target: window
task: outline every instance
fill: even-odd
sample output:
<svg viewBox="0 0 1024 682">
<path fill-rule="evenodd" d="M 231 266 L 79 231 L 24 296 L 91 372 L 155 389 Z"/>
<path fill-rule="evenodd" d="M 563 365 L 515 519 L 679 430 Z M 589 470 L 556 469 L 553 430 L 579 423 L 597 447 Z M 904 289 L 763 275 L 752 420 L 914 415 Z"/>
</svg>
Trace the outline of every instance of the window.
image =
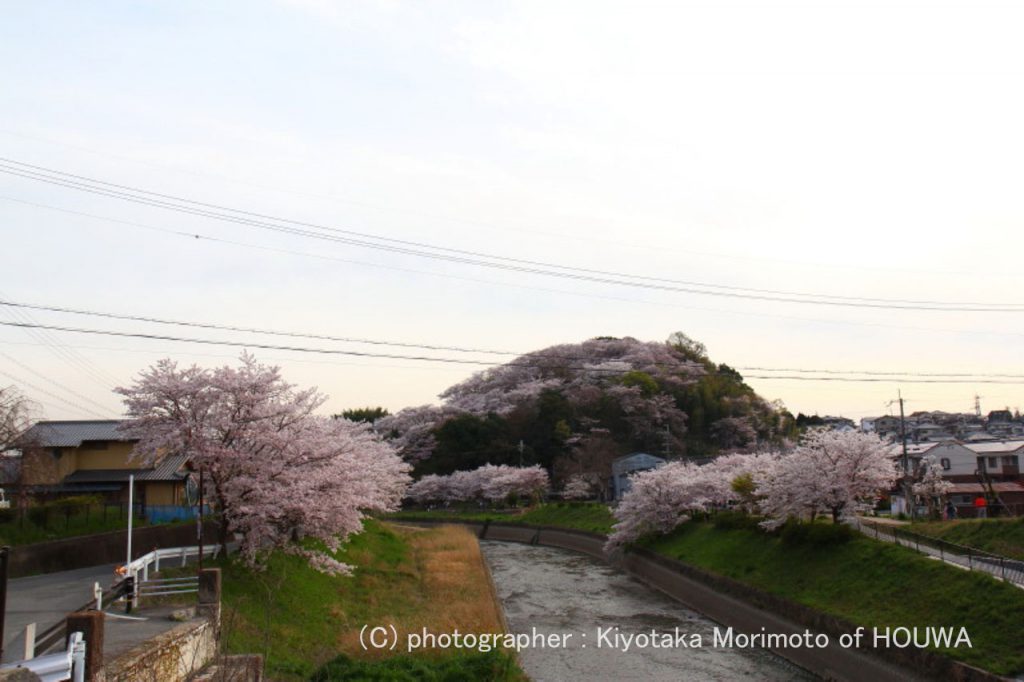
<svg viewBox="0 0 1024 682">
<path fill-rule="evenodd" d="M 1002 456 L 1002 464 L 1004 467 L 1011 466 L 1009 467 L 1016 466 L 1017 462 L 1016 456 Z"/>
<path fill-rule="evenodd" d="M 986 459 L 988 459 L 988 468 L 993 469 L 997 468 L 998 462 L 998 457 L 991 456 Z"/>
<path fill-rule="evenodd" d="M 940 462 L 942 469 L 947 471 L 951 469 L 951 463 L 949 458 L 941 458 Z"/>
</svg>

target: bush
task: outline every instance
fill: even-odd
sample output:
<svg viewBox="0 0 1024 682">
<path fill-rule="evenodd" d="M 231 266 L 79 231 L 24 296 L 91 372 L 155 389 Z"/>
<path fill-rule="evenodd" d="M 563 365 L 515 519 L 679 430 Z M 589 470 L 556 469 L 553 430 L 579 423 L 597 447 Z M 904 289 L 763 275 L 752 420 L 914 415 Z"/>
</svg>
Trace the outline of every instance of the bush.
<svg viewBox="0 0 1024 682">
<path fill-rule="evenodd" d="M 759 530 L 759 525 L 761 518 L 737 511 L 722 511 L 712 516 L 711 519 L 713 525 L 718 528 L 733 530 L 747 529 L 748 530 Z"/>
<path fill-rule="evenodd" d="M 798 521 L 791 520 L 782 526 L 780 533 L 782 543 L 788 545 L 808 545 L 815 546 L 836 545 L 845 543 L 856 537 L 856 531 L 851 527 L 845 524 L 824 523 L 820 522 L 802 523 Z"/>
<path fill-rule="evenodd" d="M 46 503 L 44 506 L 59 509 L 64 509 L 78 507 L 84 507 L 92 505 L 97 505 L 102 503 L 102 498 L 97 495 L 81 495 L 59 498 Z"/>
</svg>

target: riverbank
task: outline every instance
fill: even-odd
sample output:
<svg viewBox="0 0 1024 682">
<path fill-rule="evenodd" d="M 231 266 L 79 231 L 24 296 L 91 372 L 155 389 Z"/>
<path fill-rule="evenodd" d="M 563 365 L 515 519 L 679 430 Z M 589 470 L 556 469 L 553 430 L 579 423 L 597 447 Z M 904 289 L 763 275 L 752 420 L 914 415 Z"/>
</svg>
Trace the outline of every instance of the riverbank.
<svg viewBox="0 0 1024 682">
<path fill-rule="evenodd" d="M 972 647 L 928 647 L 932 651 L 1000 675 L 1014 675 L 1024 670 L 1024 640 L 1018 614 L 1024 611 L 1024 591 L 982 574 L 971 573 L 934 561 L 905 548 L 879 542 L 853 533 L 839 537 L 822 524 L 823 532 L 802 537 L 768 534 L 736 517 L 723 515 L 718 525 L 708 522 L 686 522 L 670 535 L 651 538 L 640 544 L 646 550 L 765 592 L 836 619 L 868 628 L 945 626 L 967 628 Z M 572 507 L 547 506 L 541 509 L 549 527 L 559 527 L 559 515 Z M 514 522 L 521 526 L 525 513 Z"/>
<path fill-rule="evenodd" d="M 501 608 L 495 601 L 476 538 L 465 528 L 449 527 L 426 529 L 402 528 L 371 520 L 362 534 L 355 536 L 336 557 L 356 567 L 353 576 L 329 576 L 313 570 L 303 558 L 280 553 L 273 554 L 264 571 L 251 571 L 235 562 L 223 562 L 223 628 L 228 651 L 263 653 L 269 680 L 389 679 L 403 676 L 415 679 L 480 679 L 502 681 L 523 679 L 513 658 L 502 652 L 469 654 L 433 649 L 406 656 L 386 649 L 363 651 L 359 634 L 364 625 L 394 627 L 399 637 L 426 628 L 434 632 L 502 632 Z"/>
<path fill-rule="evenodd" d="M 992 519 L 962 519 L 947 521 L 914 522 L 909 529 L 915 532 L 956 544 L 1019 560 L 1024 560 L 1024 518 L 996 518 Z"/>
</svg>

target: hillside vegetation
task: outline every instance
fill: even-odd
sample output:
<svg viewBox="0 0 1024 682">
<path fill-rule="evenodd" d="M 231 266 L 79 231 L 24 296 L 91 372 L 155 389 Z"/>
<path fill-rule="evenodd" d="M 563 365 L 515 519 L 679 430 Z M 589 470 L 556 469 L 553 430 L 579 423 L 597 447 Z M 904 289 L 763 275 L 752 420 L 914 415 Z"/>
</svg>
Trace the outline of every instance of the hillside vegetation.
<svg viewBox="0 0 1024 682">
<path fill-rule="evenodd" d="M 398 656 L 389 651 L 363 651 L 358 638 L 362 626 L 394 625 L 400 635 L 426 627 L 435 632 L 502 632 L 501 620 L 475 538 L 467 530 L 451 526 L 426 530 L 396 527 L 371 520 L 363 533 L 355 536 L 335 558 L 356 567 L 353 577 L 331 576 L 313 570 L 306 559 L 276 551 L 269 559 L 265 571 L 252 571 L 236 561 L 223 562 L 223 626 L 229 652 L 257 652 L 265 655 L 267 677 L 276 680 L 299 680 L 372 679 L 517 680 L 521 674 L 511 657 L 501 651 L 484 654 L 444 651 Z"/>
<path fill-rule="evenodd" d="M 914 523 L 910 530 L 953 543 L 986 551 L 1012 558 L 1024 560 L 1024 517 L 1013 519 L 963 519 L 948 521 Z"/>
</svg>

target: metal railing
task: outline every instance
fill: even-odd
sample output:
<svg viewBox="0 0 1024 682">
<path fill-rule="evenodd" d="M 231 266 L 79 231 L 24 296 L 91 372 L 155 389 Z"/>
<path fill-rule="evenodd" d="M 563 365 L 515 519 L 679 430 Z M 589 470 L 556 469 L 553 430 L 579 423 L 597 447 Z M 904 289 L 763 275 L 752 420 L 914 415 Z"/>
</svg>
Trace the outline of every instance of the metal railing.
<svg viewBox="0 0 1024 682">
<path fill-rule="evenodd" d="M 863 533 L 880 540 L 885 540 L 893 543 L 968 569 L 988 573 L 1005 581 L 1024 586 L 1024 561 L 1007 557 L 968 546 L 961 545 L 911 531 L 903 527 L 869 522 L 863 520 L 858 524 Z"/>
<path fill-rule="evenodd" d="M 197 546 L 157 549 L 139 557 L 118 570 L 125 578 L 131 589 L 131 595 L 126 595 L 133 607 L 138 607 L 142 597 L 166 594 L 177 594 L 198 591 L 198 576 L 154 580 L 150 579 L 149 575 L 151 566 L 154 572 L 160 572 L 161 561 L 166 565 L 168 561 L 180 562 L 180 566 L 185 566 L 189 558 L 198 557 L 201 549 Z M 220 548 L 217 543 L 202 547 L 202 555 L 216 558 Z"/>
<path fill-rule="evenodd" d="M 57 653 L 32 658 L 3 665 L 0 669 L 9 669 L 24 668 L 34 673 L 44 682 L 63 682 L 69 680 L 76 682 L 84 682 L 85 677 L 85 642 L 82 632 L 74 632 L 68 639 L 65 650 Z"/>
</svg>

